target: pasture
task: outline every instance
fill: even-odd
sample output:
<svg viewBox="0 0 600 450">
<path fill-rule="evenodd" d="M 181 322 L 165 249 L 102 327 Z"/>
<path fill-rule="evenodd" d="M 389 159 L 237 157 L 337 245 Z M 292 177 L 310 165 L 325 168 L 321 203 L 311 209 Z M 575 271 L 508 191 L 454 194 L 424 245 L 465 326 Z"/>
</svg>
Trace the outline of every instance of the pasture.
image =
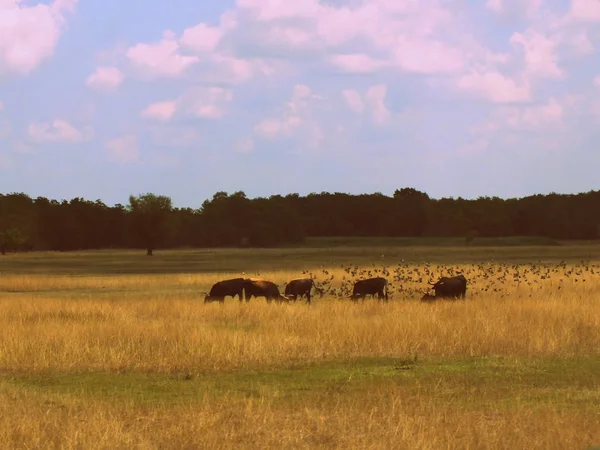
<svg viewBox="0 0 600 450">
<path fill-rule="evenodd" d="M 150 259 L 143 250 L 12 254 L 0 258 L 0 439 L 7 448 L 165 449 L 186 448 L 500 449 L 586 449 L 600 444 L 600 245 L 593 243 L 516 246 L 417 245 L 397 240 L 321 241 L 300 248 L 192 250 L 157 250 Z M 203 302 L 204 295 L 215 281 L 241 276 L 257 276 L 277 282 L 281 289 L 292 277 L 313 276 L 326 294 L 313 296 L 313 303 L 266 303 L 263 298 L 241 303 L 228 297 L 224 304 Z M 431 279 L 463 272 L 469 281 L 466 300 L 425 303 L 418 301 Z M 354 303 L 347 298 L 353 280 L 372 275 L 389 278 L 391 298 L 387 304 L 371 299 Z"/>
</svg>

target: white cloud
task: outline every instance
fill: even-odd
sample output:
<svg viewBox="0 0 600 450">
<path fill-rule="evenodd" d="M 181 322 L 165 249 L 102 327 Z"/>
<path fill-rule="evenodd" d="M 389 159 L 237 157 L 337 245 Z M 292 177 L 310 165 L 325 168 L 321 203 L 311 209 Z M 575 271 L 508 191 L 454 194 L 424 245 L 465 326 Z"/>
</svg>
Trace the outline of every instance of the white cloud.
<svg viewBox="0 0 600 450">
<path fill-rule="evenodd" d="M 76 143 L 92 140 L 94 134 L 92 129 L 89 127 L 79 130 L 65 120 L 60 120 L 56 119 L 51 123 L 34 123 L 29 125 L 27 130 L 30 138 L 34 141 L 40 143 L 51 143 L 55 142 Z"/>
<path fill-rule="evenodd" d="M 316 114 L 319 104 L 324 99 L 319 95 L 315 94 L 309 86 L 303 84 L 299 84 L 294 86 L 291 98 L 285 105 L 282 113 L 278 116 L 265 118 L 254 126 L 253 130 L 255 135 L 264 139 L 288 138 L 298 138 L 303 144 L 310 148 L 319 148 L 324 139 L 324 134 Z"/>
<path fill-rule="evenodd" d="M 503 15 L 509 15 L 518 17 L 522 16 L 532 18 L 538 12 L 542 5 L 542 0 L 487 0 L 485 6 L 496 14 Z"/>
<path fill-rule="evenodd" d="M 600 22 L 600 3 L 596 0 L 571 0 L 571 7 L 569 13 L 569 17 L 574 20 L 578 21 L 587 22 Z"/>
<path fill-rule="evenodd" d="M 133 134 L 127 134 L 122 136 L 111 139 L 105 142 L 105 147 L 108 151 L 109 161 L 119 163 L 128 163 L 137 161 L 139 158 L 139 145 L 137 136 Z"/>
<path fill-rule="evenodd" d="M 37 68 L 44 61 L 52 57 L 61 35 L 66 21 L 65 14 L 74 10 L 77 0 L 56 0 L 48 4 L 42 2 L 27 6 L 19 5 L 20 0 L 5 0 L 0 2 L 0 72 L 13 72 L 21 74 L 28 74 Z"/>
<path fill-rule="evenodd" d="M 390 66 L 389 62 L 377 60 L 365 54 L 355 53 L 351 54 L 342 54 L 331 56 L 331 62 L 345 72 L 356 73 L 371 73 L 376 72 L 383 68 Z"/>
<path fill-rule="evenodd" d="M 247 82 L 257 75 L 272 75 L 274 65 L 259 59 L 246 59 L 217 51 L 217 47 L 226 29 L 226 24 L 219 28 L 200 24 L 194 27 L 186 29 L 179 40 L 174 32 L 170 30 L 164 31 L 162 41 L 153 44 L 140 43 L 126 50 L 126 57 L 137 70 L 139 75 L 150 79 L 170 77 L 174 78 L 179 77 L 188 72 L 199 81 L 211 84 L 241 84 Z M 191 52 L 196 54 L 185 54 L 184 50 Z"/>
<path fill-rule="evenodd" d="M 524 34 L 520 33 L 514 33 L 510 39 L 510 44 L 522 46 L 524 52 L 525 70 L 528 75 L 532 76 L 553 77 L 563 77 L 563 71 L 558 67 L 557 62 L 558 58 L 556 52 L 557 43 L 539 33 L 532 30 L 527 30 Z"/>
<path fill-rule="evenodd" d="M 172 31 L 164 31 L 162 40 L 157 43 L 149 44 L 140 43 L 128 49 L 126 55 L 129 61 L 145 75 L 152 77 L 177 77 L 181 75 L 188 69 L 199 62 L 201 60 L 196 56 L 189 56 L 181 54 L 179 45 Z"/>
<path fill-rule="evenodd" d="M 124 81 L 124 75 L 117 67 L 107 66 L 99 66 L 93 74 L 89 75 L 86 80 L 86 85 L 92 88 L 103 90 L 112 90 L 119 86 Z"/>
<path fill-rule="evenodd" d="M 177 101 L 163 101 L 161 102 L 157 102 L 150 105 L 141 112 L 141 116 L 147 118 L 154 119 L 162 121 L 167 121 L 171 119 L 175 113 L 177 108 Z"/>
<path fill-rule="evenodd" d="M 528 82 L 524 81 L 519 84 L 513 79 L 505 76 L 496 71 L 490 72 L 473 72 L 467 75 L 460 77 L 457 84 L 460 89 L 471 92 L 480 97 L 496 103 L 508 103 L 525 102 L 531 99 L 531 91 Z"/>
<path fill-rule="evenodd" d="M 364 96 L 355 90 L 347 89 L 342 91 L 342 96 L 349 109 L 358 114 L 362 114 L 366 110 L 375 124 L 382 125 L 388 123 L 391 119 L 392 115 L 385 103 L 387 92 L 387 86 L 383 84 L 370 86 Z"/>
<path fill-rule="evenodd" d="M 495 109 L 487 120 L 476 126 L 470 128 L 469 131 L 472 135 L 479 136 L 483 139 L 487 140 L 490 136 L 509 130 L 523 132 L 534 131 L 538 132 L 551 133 L 564 129 L 566 117 L 579 103 L 577 99 L 569 96 L 559 99 L 552 97 L 546 102 L 539 104 L 524 106 L 500 106 Z"/>
<path fill-rule="evenodd" d="M 277 137 L 279 134 L 289 130 L 286 126 L 286 120 L 282 119 L 274 118 L 268 118 L 264 119 L 254 127 L 255 133 L 264 138 L 271 139 Z"/>
<path fill-rule="evenodd" d="M 347 105 L 350 109 L 356 113 L 361 113 L 365 110 L 365 105 L 360 93 L 355 90 L 348 89 L 342 91 L 342 95 Z"/>
<path fill-rule="evenodd" d="M 593 44 L 590 39 L 587 32 L 584 30 L 579 30 L 572 35 L 566 38 L 565 39 L 575 51 L 577 53 L 581 55 L 588 55 L 593 54 L 595 49 Z"/>
<path fill-rule="evenodd" d="M 223 35 L 223 31 L 217 27 L 206 26 L 203 22 L 193 27 L 188 28 L 184 31 L 179 41 L 182 46 L 197 52 L 206 53 L 214 51 L 219 43 Z"/>
<path fill-rule="evenodd" d="M 369 88 L 365 96 L 367 104 L 372 114 L 373 119 L 376 124 L 383 125 L 389 122 L 391 117 L 391 113 L 385 104 L 385 98 L 387 94 L 387 86 L 380 84 Z"/>
<path fill-rule="evenodd" d="M 396 44 L 396 47 L 393 52 L 393 63 L 400 69 L 407 72 L 427 74 L 438 73 L 451 73 L 459 71 L 465 65 L 465 57 L 460 49 L 454 48 L 440 41 L 434 40 L 399 38 Z"/>
<path fill-rule="evenodd" d="M 223 117 L 226 113 L 226 107 L 233 99 L 233 93 L 231 89 L 216 87 L 200 87 L 191 89 L 174 100 L 163 101 L 151 104 L 139 113 L 142 117 L 166 122 L 172 119 L 176 114 L 180 113 L 188 116 L 209 119 L 218 119 Z"/>
<path fill-rule="evenodd" d="M 190 90 L 179 99 L 179 103 L 183 111 L 193 116 L 210 119 L 217 119 L 223 117 L 226 111 L 226 105 L 233 100 L 233 93 L 231 89 L 216 87 L 203 87 Z"/>
<path fill-rule="evenodd" d="M 550 125 L 553 127 L 561 123 L 565 112 L 563 107 L 555 98 L 551 98 L 546 104 L 530 106 L 519 108 L 516 107 L 502 108 L 498 111 L 498 117 L 507 127 L 518 129 L 536 129 Z"/>
</svg>

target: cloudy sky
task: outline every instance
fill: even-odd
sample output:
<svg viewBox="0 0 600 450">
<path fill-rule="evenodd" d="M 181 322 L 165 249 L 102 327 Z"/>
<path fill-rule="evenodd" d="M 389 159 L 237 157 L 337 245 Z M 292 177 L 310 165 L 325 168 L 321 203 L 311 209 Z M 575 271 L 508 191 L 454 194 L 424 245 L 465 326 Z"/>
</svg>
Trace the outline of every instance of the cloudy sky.
<svg viewBox="0 0 600 450">
<path fill-rule="evenodd" d="M 126 203 L 129 195 L 150 192 L 171 196 L 176 206 L 197 207 L 216 192 L 244 190 L 249 197 L 311 192 L 392 193 L 396 188 L 415 187 L 435 197 L 521 196 L 548 192 L 573 193 L 600 188 L 600 0 L 147 0 L 0 0 L 0 193 L 24 192 L 34 197 L 100 199 L 109 204 Z"/>
</svg>

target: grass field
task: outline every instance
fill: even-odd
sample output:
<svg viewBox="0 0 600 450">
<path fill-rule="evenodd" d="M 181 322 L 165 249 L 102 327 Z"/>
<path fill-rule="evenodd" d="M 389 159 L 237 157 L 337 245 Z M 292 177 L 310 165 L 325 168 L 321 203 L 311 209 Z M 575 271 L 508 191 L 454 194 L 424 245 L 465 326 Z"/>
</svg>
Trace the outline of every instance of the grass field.
<svg viewBox="0 0 600 450">
<path fill-rule="evenodd" d="M 513 243 L 491 247 L 424 242 L 356 240 L 320 240 L 301 248 L 156 251 L 151 259 L 141 251 L 115 251 L 13 254 L 0 257 L 0 448 L 75 448 L 98 449 L 231 448 L 584 449 L 600 445 L 600 245 L 596 243 Z M 227 298 L 224 304 L 203 302 L 203 295 L 216 280 L 244 275 L 268 278 L 281 285 L 293 277 L 312 275 L 327 293 L 312 303 L 268 304 L 262 298 L 243 303 Z M 418 301 L 429 280 L 454 272 L 465 273 L 469 281 L 466 301 L 425 304 Z M 345 298 L 353 279 L 379 274 L 390 279 L 392 297 L 387 304 L 370 299 L 355 303 Z"/>
</svg>

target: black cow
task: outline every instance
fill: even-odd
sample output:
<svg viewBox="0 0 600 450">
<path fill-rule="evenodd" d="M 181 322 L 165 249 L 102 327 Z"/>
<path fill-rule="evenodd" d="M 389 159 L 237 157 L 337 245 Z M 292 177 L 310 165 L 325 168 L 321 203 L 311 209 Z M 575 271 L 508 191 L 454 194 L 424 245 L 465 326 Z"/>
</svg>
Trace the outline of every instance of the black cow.
<svg viewBox="0 0 600 450">
<path fill-rule="evenodd" d="M 273 299 L 279 302 L 290 300 L 288 298 L 280 293 L 277 285 L 270 281 L 259 279 L 246 279 L 244 285 L 246 300 L 249 301 L 253 297 L 265 297 L 269 304 Z"/>
<path fill-rule="evenodd" d="M 213 285 L 209 293 L 205 296 L 204 303 L 215 301 L 223 303 L 226 296 L 230 296 L 233 298 L 238 295 L 240 303 L 243 299 L 243 291 L 245 284 L 245 278 L 236 278 L 218 282 Z M 248 296 L 245 300 L 248 301 Z"/>
<path fill-rule="evenodd" d="M 380 302 L 383 297 L 388 302 L 388 281 L 382 277 L 376 277 L 357 281 L 354 285 L 351 299 L 355 301 L 360 298 L 364 298 L 368 295 L 372 295 L 374 297 L 376 293 Z"/>
<path fill-rule="evenodd" d="M 436 298 L 451 298 L 455 299 L 460 298 L 465 298 L 467 281 L 463 274 L 451 277 L 442 277 L 435 283 L 430 283 L 434 288 Z"/>
<path fill-rule="evenodd" d="M 285 288 L 284 294 L 291 300 L 296 301 L 297 297 L 307 296 L 307 303 L 311 303 L 311 290 L 313 286 L 318 293 L 322 296 L 323 294 L 322 290 L 317 287 L 313 279 L 309 278 L 297 278 L 299 279 L 294 279 L 288 282 Z"/>
</svg>

